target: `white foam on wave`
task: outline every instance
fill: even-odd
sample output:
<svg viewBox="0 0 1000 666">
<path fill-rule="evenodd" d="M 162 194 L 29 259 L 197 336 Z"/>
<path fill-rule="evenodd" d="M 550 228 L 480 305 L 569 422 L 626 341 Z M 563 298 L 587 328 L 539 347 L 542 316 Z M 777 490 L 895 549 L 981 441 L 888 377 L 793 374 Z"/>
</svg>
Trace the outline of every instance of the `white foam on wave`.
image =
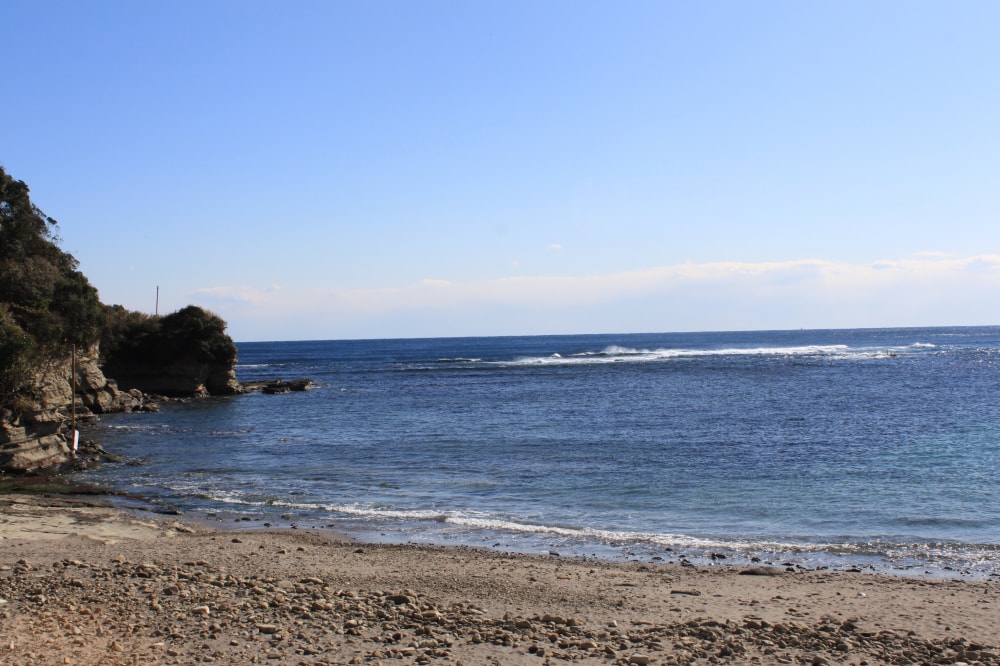
<svg viewBox="0 0 1000 666">
<path fill-rule="evenodd" d="M 939 542 L 894 542 L 874 541 L 809 542 L 796 539 L 712 539 L 681 534 L 610 530 L 561 525 L 549 525 L 470 512 L 376 507 L 359 504 L 322 505 L 275 500 L 249 500 L 244 495 L 216 492 L 202 497 L 224 504 L 238 504 L 284 510 L 320 511 L 358 518 L 364 522 L 370 521 L 384 531 L 386 521 L 404 523 L 398 528 L 411 532 L 414 523 L 432 523 L 477 533 L 518 535 L 542 539 L 542 543 L 567 545 L 571 548 L 589 547 L 585 544 L 600 544 L 611 548 L 638 549 L 647 553 L 690 550 L 687 554 L 696 557 L 719 551 L 793 559 L 797 557 L 846 559 L 838 563 L 856 564 L 856 558 L 882 560 L 897 569 L 902 564 L 912 567 L 942 567 L 945 572 L 956 566 L 967 571 L 994 572 L 1000 547 L 995 544 L 979 545 Z"/>
<path fill-rule="evenodd" d="M 792 347 L 728 348 L 720 349 L 638 349 L 616 346 L 609 346 L 599 351 L 580 352 L 566 356 L 556 353 L 549 356 L 526 357 L 512 361 L 496 361 L 489 364 L 499 366 L 597 364 L 627 362 L 649 362 L 710 357 L 741 356 L 802 357 L 812 356 L 833 357 L 845 357 L 850 355 L 851 351 L 847 345 L 811 345 Z"/>
<path fill-rule="evenodd" d="M 731 348 L 713 349 L 639 349 L 614 345 L 610 345 L 601 350 L 577 352 L 568 354 L 556 352 L 543 356 L 526 356 L 511 360 L 487 360 L 480 358 L 469 358 L 461 357 L 436 359 L 436 364 L 482 365 L 496 367 L 503 367 L 552 364 L 559 365 L 614 363 L 625 361 L 643 362 L 690 358 L 737 356 L 766 356 L 783 357 L 808 356 L 847 357 L 862 350 L 852 350 L 846 345 L 816 345 L 785 347 Z M 409 367 L 418 369 L 423 366 L 415 365 Z"/>
<path fill-rule="evenodd" d="M 366 508 L 358 506 L 329 506 L 326 510 L 375 519 L 429 520 L 475 531 L 543 536 L 547 535 L 581 543 L 598 543 L 612 547 L 651 546 L 658 549 L 672 550 L 685 548 L 705 552 L 717 550 L 756 553 L 766 552 L 781 556 L 829 554 L 835 556 L 857 556 L 884 557 L 891 561 L 910 559 L 927 563 L 964 561 L 964 567 L 979 560 L 994 562 L 1000 547 L 993 545 L 977 547 L 969 551 L 969 544 L 902 542 L 898 543 L 849 541 L 843 542 L 809 542 L 791 538 L 784 540 L 762 539 L 713 539 L 681 534 L 609 530 L 581 527 L 543 524 L 458 512 L 416 511 Z"/>
<path fill-rule="evenodd" d="M 267 505 L 271 506 L 303 510 L 321 510 L 376 521 L 390 520 L 428 522 L 451 525 L 472 531 L 501 532 L 528 535 L 549 535 L 586 542 L 594 542 L 615 546 L 644 543 L 664 548 L 731 549 L 769 548 L 777 550 L 788 549 L 790 544 L 708 539 L 680 534 L 606 530 L 584 527 L 542 524 L 492 516 L 458 511 L 413 510 L 366 506 L 357 504 L 323 505 L 306 504 L 276 501 Z M 809 548 L 820 550 L 829 546 L 817 545 Z M 793 549 L 802 550 L 808 547 L 796 544 Z"/>
<path fill-rule="evenodd" d="M 373 507 L 354 504 L 345 505 L 309 506 L 282 503 L 279 505 L 294 508 L 323 509 L 330 512 L 377 520 L 429 521 L 441 524 L 448 524 L 476 531 L 489 531 L 528 534 L 547 534 L 612 544 L 628 543 L 657 540 L 664 543 L 694 547 L 709 547 L 717 543 L 681 535 L 659 535 L 603 530 L 582 527 L 540 524 L 474 513 L 454 511 L 413 510 Z"/>
</svg>

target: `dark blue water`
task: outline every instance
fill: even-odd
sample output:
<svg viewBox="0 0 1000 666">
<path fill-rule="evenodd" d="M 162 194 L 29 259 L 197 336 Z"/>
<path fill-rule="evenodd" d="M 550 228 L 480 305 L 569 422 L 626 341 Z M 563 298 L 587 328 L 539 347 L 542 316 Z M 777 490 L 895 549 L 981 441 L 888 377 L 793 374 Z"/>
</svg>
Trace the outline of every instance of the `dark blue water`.
<svg viewBox="0 0 1000 666">
<path fill-rule="evenodd" d="M 166 406 L 160 414 L 106 416 L 97 430 L 107 449 L 126 455 L 130 464 L 106 466 L 88 477 L 200 515 L 251 516 L 276 525 L 335 526 L 375 540 L 462 544 L 531 552 L 704 561 L 713 552 L 731 562 L 749 559 L 836 568 L 859 566 L 893 571 L 1000 573 L 1000 327 L 297 342 L 239 344 L 239 379 L 311 377 L 319 386 L 305 394 L 251 395 Z"/>
</svg>

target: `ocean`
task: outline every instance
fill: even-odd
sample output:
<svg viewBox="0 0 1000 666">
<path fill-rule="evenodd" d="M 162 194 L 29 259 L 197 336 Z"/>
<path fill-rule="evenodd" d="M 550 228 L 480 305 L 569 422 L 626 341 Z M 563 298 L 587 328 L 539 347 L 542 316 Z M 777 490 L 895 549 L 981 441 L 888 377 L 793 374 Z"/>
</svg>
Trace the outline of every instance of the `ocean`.
<svg viewBox="0 0 1000 666">
<path fill-rule="evenodd" d="M 87 433 L 126 461 L 81 473 L 81 479 L 145 498 L 159 507 L 235 528 L 335 528 L 365 541 L 451 545 L 576 557 L 720 566 L 762 563 L 804 569 L 847 569 L 927 576 L 1000 577 L 1000 327 L 962 327 L 240 343 L 237 373 L 240 380 L 311 378 L 317 385 L 307 393 L 256 394 L 165 404 L 159 413 L 103 416 Z"/>
</svg>

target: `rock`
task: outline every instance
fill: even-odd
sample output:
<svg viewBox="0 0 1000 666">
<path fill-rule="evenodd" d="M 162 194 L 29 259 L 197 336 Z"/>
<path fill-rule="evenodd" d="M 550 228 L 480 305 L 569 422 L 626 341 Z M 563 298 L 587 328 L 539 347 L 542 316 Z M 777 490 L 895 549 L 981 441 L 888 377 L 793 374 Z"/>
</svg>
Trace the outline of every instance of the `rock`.
<svg viewBox="0 0 1000 666">
<path fill-rule="evenodd" d="M 283 379 L 248 382 L 241 385 L 242 392 L 250 392 L 257 391 L 267 394 L 276 394 L 306 391 L 313 387 L 312 379 L 302 378 L 290 380 L 281 380 Z"/>
<path fill-rule="evenodd" d="M 24 472 L 73 462 L 72 440 L 67 427 L 75 405 L 78 431 L 81 423 L 97 414 L 147 410 L 146 400 L 141 392 L 121 392 L 114 380 L 106 379 L 98 364 L 99 350 L 96 344 L 90 348 L 78 351 L 75 368 L 71 354 L 44 364 L 33 381 L 36 388 L 36 397 L 18 413 L 0 421 L 0 471 Z M 105 457 L 109 455 L 102 450 L 95 452 Z"/>
<path fill-rule="evenodd" d="M 17 472 L 23 472 L 67 463 L 73 458 L 64 436 L 54 433 L 45 433 L 46 428 L 34 428 L 17 425 L 3 421 L 0 425 L 0 469 Z"/>
<path fill-rule="evenodd" d="M 411 597 L 407 595 L 403 594 L 397 594 L 395 595 L 389 595 L 386 599 L 397 605 L 413 603 L 415 600 Z"/>
<path fill-rule="evenodd" d="M 760 567 L 752 567 L 745 569 L 739 571 L 739 575 L 762 576 L 777 576 L 786 573 L 783 569 L 775 567 L 766 567 L 762 566 Z"/>
</svg>

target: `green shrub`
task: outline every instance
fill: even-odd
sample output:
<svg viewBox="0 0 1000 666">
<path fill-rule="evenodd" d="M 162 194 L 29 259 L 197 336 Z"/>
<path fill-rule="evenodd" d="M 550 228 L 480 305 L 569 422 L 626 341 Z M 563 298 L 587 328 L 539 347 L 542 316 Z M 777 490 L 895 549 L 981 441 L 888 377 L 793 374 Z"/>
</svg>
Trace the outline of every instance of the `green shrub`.
<svg viewBox="0 0 1000 666">
<path fill-rule="evenodd" d="M 14 321 L 6 307 L 0 306 L 0 411 L 7 410 L 18 411 L 24 399 L 28 397 L 32 391 L 31 381 L 34 375 L 34 370 L 37 359 L 37 351 L 33 339 L 22 330 Z"/>
<path fill-rule="evenodd" d="M 174 313 L 161 317 L 156 317 L 129 311 L 117 305 L 107 308 L 107 320 L 101 342 L 105 370 L 113 376 L 117 369 L 126 375 L 130 366 L 168 365 L 177 360 L 189 359 L 212 364 L 231 364 L 236 361 L 237 350 L 233 340 L 225 333 L 226 323 L 222 318 L 197 306 L 188 306 Z"/>
<path fill-rule="evenodd" d="M 57 247 L 55 234 L 56 222 L 45 215 L 31 202 L 27 185 L 12 178 L 0 166 L 0 412 L 17 413 L 34 395 L 33 378 L 44 361 L 67 356 L 71 346 L 86 347 L 100 339 L 103 366 L 128 374 L 129 365 L 140 364 L 146 367 L 167 366 L 176 361 L 191 360 L 214 364 L 233 364 L 236 358 L 236 346 L 225 332 L 226 324 L 220 317 L 193 305 L 162 318 L 101 304 L 96 290 L 78 269 L 78 263 L 74 257 Z"/>
</svg>

